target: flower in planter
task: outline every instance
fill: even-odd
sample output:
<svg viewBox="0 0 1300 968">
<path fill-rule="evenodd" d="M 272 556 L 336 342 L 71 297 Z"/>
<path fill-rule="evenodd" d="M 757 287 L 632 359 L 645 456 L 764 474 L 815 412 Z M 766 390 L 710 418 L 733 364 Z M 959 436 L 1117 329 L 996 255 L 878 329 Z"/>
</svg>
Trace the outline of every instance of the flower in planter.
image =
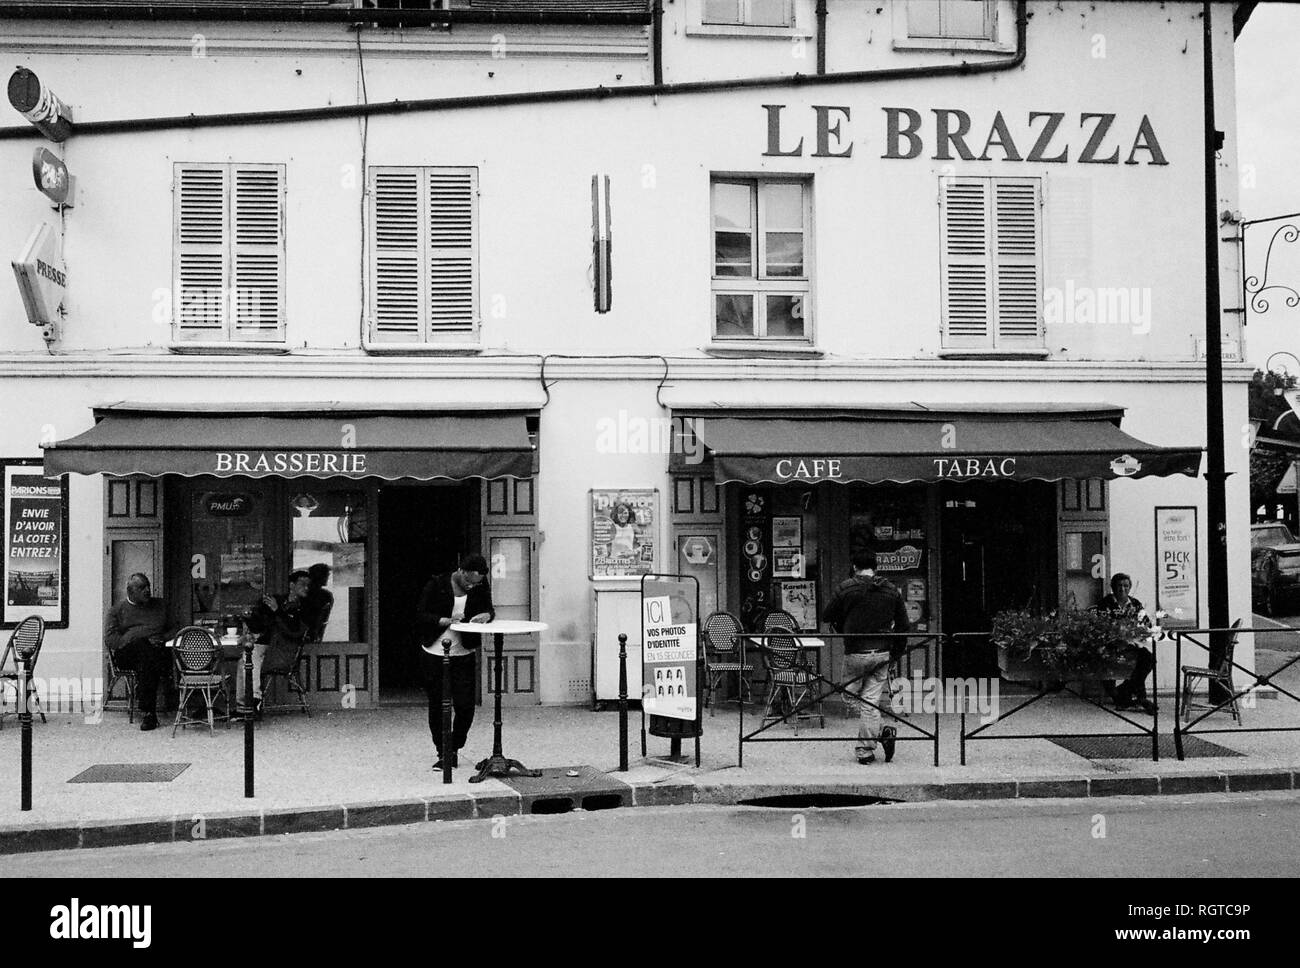
<svg viewBox="0 0 1300 968">
<path fill-rule="evenodd" d="M 1104 612 L 1066 609 L 1043 616 L 1024 610 L 1007 610 L 994 617 L 991 640 L 1015 662 L 1037 662 L 1046 670 L 1058 672 L 1095 672 L 1131 661 L 1134 648 L 1148 641 L 1152 633 L 1138 618 L 1125 616 L 1114 616 Z"/>
</svg>

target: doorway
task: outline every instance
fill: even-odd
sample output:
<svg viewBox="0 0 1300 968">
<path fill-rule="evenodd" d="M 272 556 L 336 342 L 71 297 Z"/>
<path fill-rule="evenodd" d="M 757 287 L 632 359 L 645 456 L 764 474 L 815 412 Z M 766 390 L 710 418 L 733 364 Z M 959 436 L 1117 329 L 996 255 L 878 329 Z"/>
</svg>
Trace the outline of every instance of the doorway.
<svg viewBox="0 0 1300 968">
<path fill-rule="evenodd" d="M 481 532 L 479 483 L 475 482 L 384 485 L 379 490 L 378 594 L 379 610 L 379 682 L 382 702 L 424 702 L 419 646 L 414 635 L 415 612 L 422 589 L 432 575 L 455 571 L 461 556 L 478 550 Z"/>
<path fill-rule="evenodd" d="M 990 483 L 974 482 L 940 486 L 940 541 L 943 630 L 948 633 L 987 633 L 997 612 L 1007 609 L 1045 610 L 1055 606 L 1057 597 L 1055 491 L 1049 482 Z M 988 641 L 977 639 L 951 644 L 944 655 L 944 672 L 947 677 L 989 677 L 997 675 L 996 650 Z"/>
</svg>

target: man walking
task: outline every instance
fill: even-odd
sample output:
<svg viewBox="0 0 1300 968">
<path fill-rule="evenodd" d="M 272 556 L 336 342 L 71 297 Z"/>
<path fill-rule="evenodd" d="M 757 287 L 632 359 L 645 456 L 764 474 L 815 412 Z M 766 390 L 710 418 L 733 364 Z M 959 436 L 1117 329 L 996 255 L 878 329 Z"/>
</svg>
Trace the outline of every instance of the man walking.
<svg viewBox="0 0 1300 968">
<path fill-rule="evenodd" d="M 907 632 L 910 624 L 901 594 L 893 585 L 875 574 L 876 556 L 874 551 L 865 548 L 854 551 L 851 557 L 855 575 L 838 587 L 822 618 L 836 633 L 859 634 Z M 892 725 L 881 729 L 880 701 L 889 677 L 891 658 L 904 654 L 906 640 L 875 639 L 845 639 L 845 675 L 850 681 L 845 690 L 858 701 L 860 721 L 856 751 L 858 762 L 865 765 L 875 761 L 875 748 L 878 737 L 887 762 L 891 761 L 895 751 L 896 729 Z"/>
<path fill-rule="evenodd" d="M 126 598 L 109 609 L 105 617 L 104 640 L 117 668 L 136 672 L 137 678 L 137 699 L 143 715 L 140 730 L 147 731 L 157 728 L 156 703 L 159 683 L 167 671 L 170 659 L 163 645 L 167 623 L 163 599 L 151 597 L 150 580 L 141 573 L 134 573 L 127 581 Z"/>
</svg>

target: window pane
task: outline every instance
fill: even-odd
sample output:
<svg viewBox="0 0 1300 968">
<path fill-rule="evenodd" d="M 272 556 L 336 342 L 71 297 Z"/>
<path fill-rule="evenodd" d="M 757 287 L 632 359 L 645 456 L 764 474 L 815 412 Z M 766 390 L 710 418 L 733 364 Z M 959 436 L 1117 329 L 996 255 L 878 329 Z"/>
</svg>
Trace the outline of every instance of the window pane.
<svg viewBox="0 0 1300 968">
<path fill-rule="evenodd" d="M 768 232 L 766 238 L 766 275 L 771 276 L 789 276 L 800 277 L 804 275 L 803 266 L 803 237 L 801 233 L 785 232 Z"/>
<path fill-rule="evenodd" d="M 750 337 L 754 336 L 753 313 L 753 296 L 749 294 L 731 294 L 715 293 L 716 321 L 715 333 L 720 337 Z"/>
<path fill-rule="evenodd" d="M 714 183 L 713 188 L 714 227 L 719 230 L 735 229 L 748 232 L 753 228 L 753 187 L 749 185 L 726 183 Z"/>
<path fill-rule="evenodd" d="M 741 7 L 741 0 L 703 0 L 702 22 L 706 24 L 742 24 Z"/>
<path fill-rule="evenodd" d="M 503 619 L 529 620 L 531 616 L 530 602 L 531 574 L 531 562 L 529 550 L 529 539 L 521 537 L 496 537 L 489 540 L 492 596 L 497 617 Z"/>
<path fill-rule="evenodd" d="M 263 532 L 265 509 L 262 490 L 238 490 L 232 486 L 223 485 L 211 491 L 195 490 L 192 497 L 191 540 L 191 620 L 196 624 L 207 620 L 215 624 L 248 611 L 271 589 L 266 589 Z"/>
<path fill-rule="evenodd" d="M 804 186 L 797 183 L 774 183 L 763 186 L 763 199 L 766 228 L 773 230 L 802 230 L 804 214 L 803 198 Z"/>
<path fill-rule="evenodd" d="M 789 295 L 770 295 L 766 297 L 767 317 L 767 336 L 773 338 L 803 338 L 805 334 L 804 327 L 804 296 L 795 294 Z"/>
<path fill-rule="evenodd" d="M 365 497 L 364 491 L 325 491 L 296 494 L 291 503 L 295 515 L 292 520 L 292 568 L 306 570 L 315 565 L 325 565 L 331 570 L 319 590 L 314 582 L 308 601 L 308 620 L 316 626 L 313 632 L 317 641 L 362 643 L 368 640 L 365 574 L 366 570 Z"/>
<path fill-rule="evenodd" d="M 751 24 L 758 26 L 787 26 L 789 22 L 790 4 L 789 0 L 750 0 Z"/>
<path fill-rule="evenodd" d="M 987 36 L 985 20 L 986 6 L 985 0 L 946 0 L 942 5 L 942 29 L 944 37 L 955 38 L 983 38 Z"/>
<path fill-rule="evenodd" d="M 752 238 L 749 234 L 733 232 L 716 232 L 715 237 L 715 276 L 755 276 L 752 260 Z"/>
<path fill-rule="evenodd" d="M 912 37 L 937 37 L 941 36 L 939 0 L 908 0 L 907 4 L 908 26 L 908 34 Z"/>
</svg>

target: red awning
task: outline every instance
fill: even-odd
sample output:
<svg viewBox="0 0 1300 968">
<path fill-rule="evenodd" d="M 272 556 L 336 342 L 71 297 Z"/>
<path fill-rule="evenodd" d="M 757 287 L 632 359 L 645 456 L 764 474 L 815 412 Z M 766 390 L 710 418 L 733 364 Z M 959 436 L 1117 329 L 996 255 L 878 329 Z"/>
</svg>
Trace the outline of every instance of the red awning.
<svg viewBox="0 0 1300 968">
<path fill-rule="evenodd" d="M 449 413 L 421 411 L 329 410 L 323 411 L 175 410 L 104 408 L 95 412 L 97 424 L 77 437 L 45 446 L 45 476 L 54 477 L 69 473 L 118 475 L 317 478 L 448 479 L 527 477 L 533 474 L 533 452 L 524 411 Z"/>
</svg>

